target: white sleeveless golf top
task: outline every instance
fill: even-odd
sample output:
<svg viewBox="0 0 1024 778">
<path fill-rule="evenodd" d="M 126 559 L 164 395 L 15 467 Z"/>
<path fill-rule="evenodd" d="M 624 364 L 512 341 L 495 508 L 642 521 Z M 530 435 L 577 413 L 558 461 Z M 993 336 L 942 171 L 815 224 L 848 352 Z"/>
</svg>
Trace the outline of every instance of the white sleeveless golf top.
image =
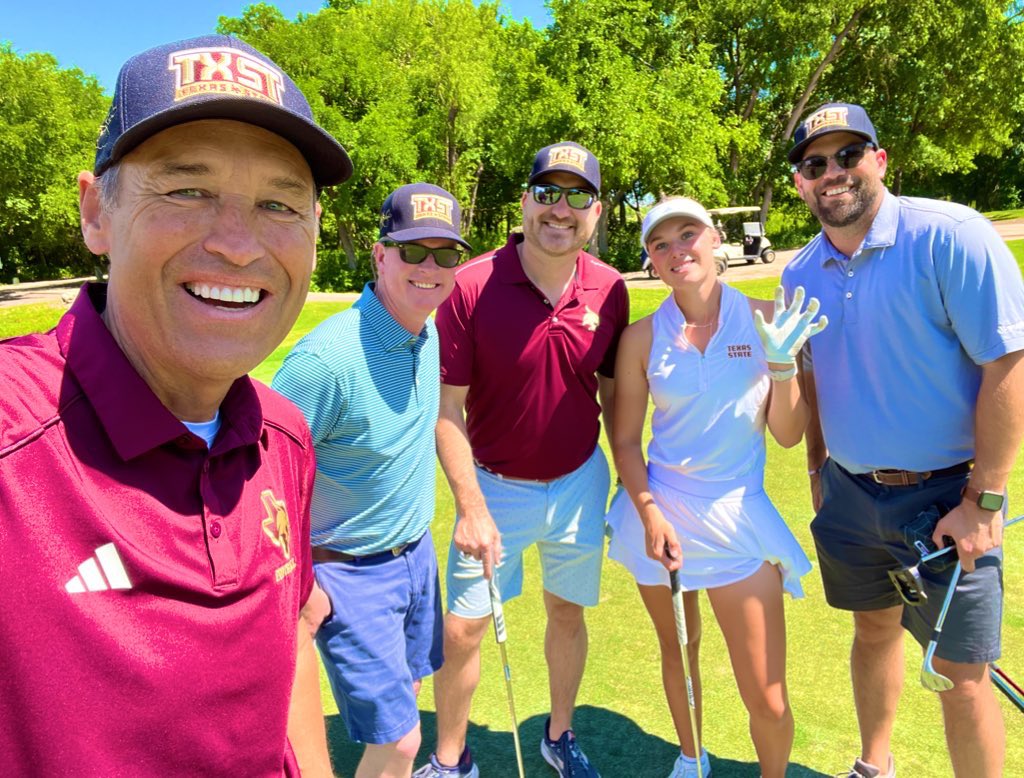
<svg viewBox="0 0 1024 778">
<path fill-rule="evenodd" d="M 652 421 L 652 438 L 648 447 L 648 470 L 652 478 L 690 493 L 713 497 L 739 489 L 743 491 L 762 489 L 765 460 L 764 430 L 770 381 L 763 347 L 755 329 L 749 303 L 743 295 L 723 283 L 718 327 L 703 354 L 688 341 L 684 333 L 686 320 L 670 295 L 653 314 L 651 351 L 647 371 L 651 397 L 655 406 Z"/>
</svg>

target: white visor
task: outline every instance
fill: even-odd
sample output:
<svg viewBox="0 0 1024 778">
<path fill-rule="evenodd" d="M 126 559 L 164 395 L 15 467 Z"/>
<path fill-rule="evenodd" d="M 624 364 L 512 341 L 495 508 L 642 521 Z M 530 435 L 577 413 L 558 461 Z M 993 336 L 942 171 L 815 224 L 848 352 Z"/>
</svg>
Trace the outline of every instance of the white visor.
<svg viewBox="0 0 1024 778">
<path fill-rule="evenodd" d="M 680 217 L 689 217 L 713 229 L 711 217 L 703 206 L 694 200 L 687 198 L 678 197 L 658 203 L 643 218 L 640 243 L 642 247 L 646 247 L 648 237 L 657 225 L 669 218 Z"/>
</svg>

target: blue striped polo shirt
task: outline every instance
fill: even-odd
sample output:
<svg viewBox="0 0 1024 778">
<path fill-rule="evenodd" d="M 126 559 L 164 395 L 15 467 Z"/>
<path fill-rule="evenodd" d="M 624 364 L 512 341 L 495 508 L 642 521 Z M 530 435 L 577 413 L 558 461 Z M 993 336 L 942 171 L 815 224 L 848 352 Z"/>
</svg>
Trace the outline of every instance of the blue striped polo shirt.
<svg viewBox="0 0 1024 778">
<path fill-rule="evenodd" d="M 317 468 L 311 508 L 312 544 L 356 555 L 374 554 L 419 538 L 427 531 L 435 510 L 435 429 L 439 406 L 439 355 L 437 334 L 433 321 L 428 320 L 418 337 L 399 325 L 374 294 L 372 283 L 366 285 L 357 303 L 323 322 L 297 343 L 274 378 L 272 386 L 294 402 L 306 417 L 315 445 Z"/>
<path fill-rule="evenodd" d="M 809 341 L 823 433 L 831 457 L 851 473 L 890 468 L 924 471 L 945 468 L 974 456 L 974 413 L 983 365 L 1024 347 L 1024 286 L 1015 259 L 987 219 L 966 206 L 935 200 L 895 196 L 887 192 L 861 245 L 849 259 L 841 254 L 822 231 L 787 265 L 781 279 L 790 297 L 798 284 L 821 301 L 821 313 L 829 317 L 828 327 Z"/>
</svg>

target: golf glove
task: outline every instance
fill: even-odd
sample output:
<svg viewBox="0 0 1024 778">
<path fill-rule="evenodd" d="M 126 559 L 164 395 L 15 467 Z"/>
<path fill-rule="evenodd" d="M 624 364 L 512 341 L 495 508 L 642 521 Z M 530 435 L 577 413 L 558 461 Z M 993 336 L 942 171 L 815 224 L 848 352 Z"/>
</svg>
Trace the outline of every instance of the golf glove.
<svg viewBox="0 0 1024 778">
<path fill-rule="evenodd" d="M 766 322 L 760 309 L 754 312 L 754 324 L 765 350 L 767 362 L 796 366 L 796 356 L 807 339 L 820 332 L 827 326 L 828 321 L 826 316 L 819 317 L 817 321 L 812 322 L 821 307 L 817 298 L 811 298 L 805 310 L 801 311 L 805 295 L 804 287 L 798 286 L 795 291 L 791 305 L 787 309 L 784 299 L 784 288 L 780 285 L 776 289 L 772 322 Z"/>
</svg>

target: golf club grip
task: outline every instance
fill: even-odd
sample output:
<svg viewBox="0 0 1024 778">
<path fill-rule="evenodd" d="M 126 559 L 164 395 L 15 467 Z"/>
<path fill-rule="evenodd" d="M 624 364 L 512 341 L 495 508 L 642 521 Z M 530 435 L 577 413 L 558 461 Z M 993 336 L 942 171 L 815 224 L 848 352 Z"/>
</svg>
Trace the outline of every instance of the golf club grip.
<svg viewBox="0 0 1024 778">
<path fill-rule="evenodd" d="M 507 635 L 501 599 L 495 575 L 493 573 L 491 578 L 488 582 L 488 587 L 490 598 L 493 622 L 496 642 L 500 645 L 505 643 L 507 639 Z"/>
<path fill-rule="evenodd" d="M 677 571 L 670 571 L 670 579 L 672 591 L 672 601 L 676 625 L 677 635 L 679 641 L 684 648 L 688 643 L 688 638 L 684 607 L 681 587 L 679 583 Z"/>
</svg>

